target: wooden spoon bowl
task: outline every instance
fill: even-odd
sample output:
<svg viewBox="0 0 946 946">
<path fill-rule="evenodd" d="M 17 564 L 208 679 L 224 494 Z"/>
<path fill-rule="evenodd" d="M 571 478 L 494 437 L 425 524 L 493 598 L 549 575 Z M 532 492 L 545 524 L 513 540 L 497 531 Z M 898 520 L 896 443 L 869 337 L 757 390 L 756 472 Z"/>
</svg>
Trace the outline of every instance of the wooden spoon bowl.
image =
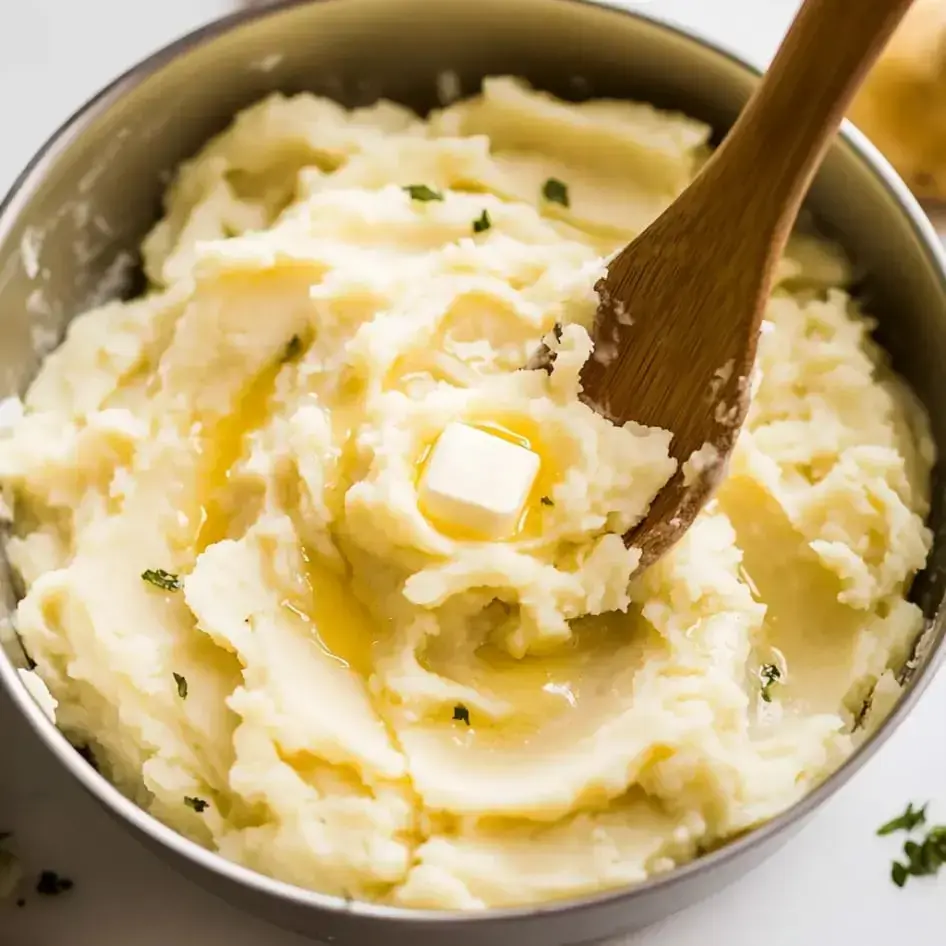
<svg viewBox="0 0 946 946">
<path fill-rule="evenodd" d="M 683 535 L 721 478 L 746 414 L 760 327 L 774 271 L 812 177 L 853 96 L 913 0 L 806 0 L 762 81 L 726 139 L 693 182 L 659 218 L 615 257 L 596 288 L 601 298 L 593 337 L 608 357 L 591 357 L 583 368 L 582 381 L 585 401 L 618 424 L 631 420 L 672 431 L 671 452 L 682 467 L 655 498 L 645 518 L 624 538 L 642 550 L 642 565 L 652 563 Z M 696 454 L 687 476 L 681 465 Z"/>
</svg>

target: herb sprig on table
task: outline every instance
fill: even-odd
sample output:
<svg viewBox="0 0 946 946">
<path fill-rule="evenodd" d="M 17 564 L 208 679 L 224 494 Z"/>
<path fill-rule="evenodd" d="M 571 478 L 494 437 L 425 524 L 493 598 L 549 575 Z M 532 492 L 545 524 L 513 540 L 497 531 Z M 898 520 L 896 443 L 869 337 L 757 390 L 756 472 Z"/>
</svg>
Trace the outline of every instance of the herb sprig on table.
<svg viewBox="0 0 946 946">
<path fill-rule="evenodd" d="M 925 824 L 927 805 L 915 810 L 911 801 L 902 814 L 882 825 L 877 831 L 877 836 L 885 836 L 901 830 L 908 832 L 921 825 Z"/>
<path fill-rule="evenodd" d="M 928 829 L 924 838 L 920 841 L 909 839 L 903 843 L 903 859 L 893 861 L 891 868 L 891 879 L 897 887 L 903 887 L 911 876 L 916 877 L 936 875 L 946 863 L 946 825 L 935 825 Z M 926 825 L 927 803 L 916 809 L 911 802 L 902 814 L 882 825 L 877 831 L 878 836 L 885 836 L 900 831 L 908 834 Z"/>
<path fill-rule="evenodd" d="M 23 866 L 13 847 L 13 831 L 0 831 L 0 900 L 15 897 L 16 906 L 21 908 L 27 905 L 27 899 L 25 892 Z M 51 869 L 43 869 L 37 876 L 33 886 L 35 893 L 43 897 L 54 897 L 71 891 L 75 885 L 73 880 Z"/>
<path fill-rule="evenodd" d="M 50 870 L 43 870 L 40 874 L 35 887 L 36 892 L 43 896 L 56 896 L 69 891 L 74 888 L 74 883 L 71 879 L 61 876 L 57 872 Z"/>
</svg>

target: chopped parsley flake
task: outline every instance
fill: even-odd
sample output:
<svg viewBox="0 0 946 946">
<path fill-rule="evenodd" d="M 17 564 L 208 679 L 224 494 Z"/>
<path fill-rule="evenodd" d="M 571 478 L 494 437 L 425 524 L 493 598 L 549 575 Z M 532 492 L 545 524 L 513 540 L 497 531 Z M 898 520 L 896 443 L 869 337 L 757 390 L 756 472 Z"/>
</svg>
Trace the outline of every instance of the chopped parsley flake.
<svg viewBox="0 0 946 946">
<path fill-rule="evenodd" d="M 547 506 L 552 507 L 555 505 L 553 500 L 548 496 L 542 496 L 540 500 L 541 504 Z"/>
<path fill-rule="evenodd" d="M 881 826 L 877 831 L 877 836 L 885 836 L 901 830 L 908 832 L 925 823 L 927 804 L 918 809 L 914 809 L 912 803 L 909 803 L 905 811 L 900 815 Z"/>
<path fill-rule="evenodd" d="M 453 720 L 463 722 L 468 726 L 470 725 L 470 716 L 468 708 L 462 704 L 458 704 L 454 706 L 453 715 Z"/>
<path fill-rule="evenodd" d="M 440 201 L 444 200 L 443 194 L 423 184 L 416 184 L 414 185 L 408 185 L 402 188 L 413 200 L 421 202 Z"/>
<path fill-rule="evenodd" d="M 185 796 L 184 801 L 185 805 L 193 810 L 197 813 L 203 813 L 209 805 L 207 801 L 197 797 Z"/>
<path fill-rule="evenodd" d="M 162 569 L 148 569 L 141 574 L 141 578 L 145 581 L 163 590 L 170 591 L 178 591 L 183 587 L 182 583 L 178 575 L 166 571 Z"/>
<path fill-rule="evenodd" d="M 294 334 L 286 345 L 281 359 L 284 364 L 295 359 L 301 354 L 303 347 L 302 340 L 299 335 Z"/>
<path fill-rule="evenodd" d="M 56 896 L 69 891 L 75 886 L 71 879 L 58 875 L 55 871 L 47 870 L 43 870 L 40 874 L 35 887 L 37 893 L 44 896 Z"/>
<path fill-rule="evenodd" d="M 474 233 L 481 233 L 491 228 L 492 224 L 488 211 L 484 209 L 479 217 L 473 221 L 472 228 Z"/>
<path fill-rule="evenodd" d="M 178 696 L 182 699 L 186 699 L 188 694 L 188 684 L 186 679 L 184 676 L 174 672 L 172 675 L 177 687 Z"/>
<path fill-rule="evenodd" d="M 781 679 L 781 672 L 775 664 L 763 664 L 760 670 L 760 676 L 763 681 L 763 685 L 761 689 L 761 696 L 764 702 L 771 702 L 772 698 L 771 693 L 771 687 Z"/>
<path fill-rule="evenodd" d="M 557 203 L 564 207 L 569 208 L 569 198 L 567 185 L 555 178 L 550 178 L 545 181 L 542 190 L 542 194 L 545 199 L 550 202 Z"/>
</svg>

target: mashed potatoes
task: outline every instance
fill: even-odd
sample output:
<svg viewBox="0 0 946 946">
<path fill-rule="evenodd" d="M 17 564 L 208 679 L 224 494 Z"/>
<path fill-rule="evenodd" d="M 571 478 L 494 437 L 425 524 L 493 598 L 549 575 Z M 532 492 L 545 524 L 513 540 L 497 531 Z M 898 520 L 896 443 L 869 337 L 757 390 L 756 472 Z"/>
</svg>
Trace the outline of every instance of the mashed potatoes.
<svg viewBox="0 0 946 946">
<path fill-rule="evenodd" d="M 844 289 L 848 267 L 832 247 L 797 236 L 784 259 L 767 313 L 752 411 L 722 489 L 675 550 L 638 577 L 638 552 L 620 540 L 675 468 L 667 431 L 610 425 L 577 398 L 604 257 L 635 234 L 682 190 L 707 154 L 708 128 L 688 118 L 625 102 L 562 103 L 507 79 L 493 79 L 480 95 L 422 120 L 390 102 L 351 112 L 309 95 L 270 98 L 248 110 L 177 174 L 161 221 L 143 244 L 148 294 L 79 316 L 26 395 L 24 410 L 0 441 L 0 475 L 15 506 L 17 529 L 8 552 L 27 589 L 15 616 L 22 640 L 57 705 L 56 720 L 75 740 L 90 744 L 105 773 L 156 817 L 224 856 L 303 887 L 406 906 L 469 909 L 544 901 L 634 883 L 679 864 L 786 809 L 842 761 L 862 733 L 865 697 L 887 705 L 923 618 L 903 594 L 930 547 L 924 523 L 932 449 L 920 410 L 883 367 L 866 319 Z M 504 542 L 476 542 L 434 527 L 418 509 L 417 486 L 425 455 L 444 426 L 457 419 L 526 440 L 543 463 L 519 533 Z M 553 372 L 520 370 L 543 338 L 558 351 Z"/>
</svg>

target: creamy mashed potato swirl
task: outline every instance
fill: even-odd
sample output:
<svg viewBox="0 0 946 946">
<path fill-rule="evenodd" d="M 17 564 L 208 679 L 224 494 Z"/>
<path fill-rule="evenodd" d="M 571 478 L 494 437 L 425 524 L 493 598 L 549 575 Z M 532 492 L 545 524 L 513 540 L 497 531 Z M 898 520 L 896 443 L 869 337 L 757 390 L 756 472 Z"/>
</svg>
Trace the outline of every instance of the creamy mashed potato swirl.
<svg viewBox="0 0 946 946">
<path fill-rule="evenodd" d="M 65 732 L 92 747 L 106 775 L 156 817 L 224 856 L 302 887 L 414 907 L 470 909 L 545 901 L 635 883 L 683 862 L 784 810 L 844 760 L 864 728 L 858 715 L 871 692 L 877 719 L 897 694 L 895 677 L 923 623 L 904 593 L 931 545 L 925 526 L 932 450 L 923 415 L 870 341 L 871 324 L 845 290 L 849 267 L 832 246 L 797 235 L 783 260 L 765 322 L 751 411 L 722 489 L 675 550 L 641 575 L 621 539 L 674 470 L 668 431 L 612 425 L 580 402 L 579 369 L 592 352 L 593 288 L 609 254 L 643 228 L 689 181 L 707 155 L 708 127 L 683 116 L 623 102 L 562 103 L 509 79 L 491 79 L 480 95 L 422 119 L 387 101 L 355 112 L 314 96 L 271 97 L 247 110 L 176 175 L 162 218 L 143 245 L 148 293 L 80 315 L 44 365 L 0 443 L 0 476 L 16 514 L 9 555 L 26 588 L 15 622 Z M 455 420 L 524 440 L 543 461 L 519 531 L 510 540 L 477 541 L 424 518 L 417 483 L 432 443 Z M 521 370 L 543 338 L 558 353 L 552 372 Z M 564 184 L 566 200 L 548 198 L 548 180 Z"/>
</svg>

